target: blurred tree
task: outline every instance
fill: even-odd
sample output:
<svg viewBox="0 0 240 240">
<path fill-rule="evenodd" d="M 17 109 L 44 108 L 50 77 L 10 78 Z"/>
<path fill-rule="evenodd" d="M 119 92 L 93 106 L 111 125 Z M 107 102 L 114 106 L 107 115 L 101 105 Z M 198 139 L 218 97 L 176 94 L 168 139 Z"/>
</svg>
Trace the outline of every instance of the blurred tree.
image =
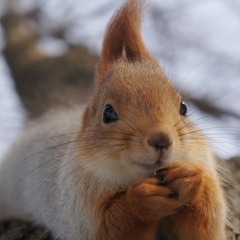
<svg viewBox="0 0 240 240">
<path fill-rule="evenodd" d="M 38 21 L 38 11 L 33 11 L 23 14 L 18 14 L 11 11 L 3 16 L 2 20 L 2 24 L 5 31 L 5 47 L 3 52 L 7 62 L 11 70 L 17 91 L 30 117 L 38 117 L 53 107 L 65 106 L 67 107 L 77 103 L 85 103 L 93 86 L 94 72 L 98 57 L 90 53 L 86 48 L 79 46 L 72 46 L 68 45 L 68 49 L 66 53 L 58 56 L 48 56 L 41 52 L 38 47 L 38 42 L 41 37 L 40 33 L 35 31 L 27 24 Z M 54 37 L 61 37 L 61 30 L 57 32 L 53 32 Z"/>
<path fill-rule="evenodd" d="M 8 12 L 2 17 L 2 24 L 5 31 L 5 42 L 4 54 L 11 71 L 16 84 L 16 88 L 25 107 L 31 117 L 38 117 L 52 107 L 63 106 L 69 106 L 73 104 L 86 102 L 93 86 L 95 66 L 99 57 L 88 51 L 85 47 L 78 45 L 73 45 L 66 40 L 66 33 L 69 26 L 74 25 L 73 16 L 68 12 L 73 12 L 73 5 L 65 2 L 62 6 L 63 15 L 67 17 L 63 21 L 51 25 L 48 24 L 50 20 L 42 12 L 45 1 L 41 1 L 30 11 L 18 14 L 15 10 L 14 0 L 8 0 Z M 207 99 L 195 96 L 185 90 L 182 93 L 183 98 L 194 104 L 201 110 L 216 117 L 231 116 L 240 120 L 240 113 L 235 111 L 224 109 L 217 106 Z M 51 37 L 54 39 L 59 39 L 65 43 L 67 47 L 67 52 L 58 56 L 49 56 L 40 51 L 39 47 L 39 40 L 45 36 Z M 179 39 L 179 34 L 172 34 L 171 29 L 164 13 L 160 14 L 153 10 L 154 23 L 164 25 L 166 37 L 172 41 L 172 46 L 176 45 L 173 39 Z M 160 28 L 157 24 L 154 28 Z M 171 61 L 171 56 L 167 56 Z"/>
</svg>

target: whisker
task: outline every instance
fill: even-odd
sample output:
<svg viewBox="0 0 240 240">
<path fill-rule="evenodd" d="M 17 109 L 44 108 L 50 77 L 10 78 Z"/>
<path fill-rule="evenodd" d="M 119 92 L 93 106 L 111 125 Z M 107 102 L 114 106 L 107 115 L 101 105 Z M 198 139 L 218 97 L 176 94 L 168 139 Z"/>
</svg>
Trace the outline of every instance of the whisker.
<svg viewBox="0 0 240 240">
<path fill-rule="evenodd" d="M 61 169 L 71 162 L 81 157 L 82 156 L 78 156 L 74 158 L 69 161 L 68 161 L 61 166 L 56 170 L 50 174 L 47 178 L 46 180 L 46 178 L 44 179 L 45 181 L 43 181 L 39 188 L 37 190 L 38 193 L 43 186 L 45 182 L 47 182 L 47 180 L 48 180 L 56 173 Z"/>
<path fill-rule="evenodd" d="M 125 118 L 132 124 L 132 126 L 126 122 L 124 120 L 123 123 L 124 123 L 128 126 L 133 130 L 136 131 L 136 130 L 141 133 L 142 133 L 142 130 L 137 127 L 125 114 Z"/>
<path fill-rule="evenodd" d="M 80 132 L 79 130 L 78 132 L 68 133 L 64 134 L 56 135 L 49 137 L 38 139 L 32 140 L 32 142 L 37 142 L 50 139 L 55 138 L 68 136 L 74 134 L 79 134 Z"/>
<path fill-rule="evenodd" d="M 17 182 L 14 184 L 16 185 L 20 183 L 27 177 L 31 174 L 38 170 L 40 168 L 51 162 L 60 158 L 66 156 L 70 154 L 76 153 L 78 151 L 73 151 L 75 152 L 67 153 L 66 153 L 62 155 L 49 160 L 40 165 L 32 170 L 26 175 L 23 177 Z"/>
<path fill-rule="evenodd" d="M 73 141 L 71 141 L 63 143 L 50 147 L 47 148 L 37 152 L 25 158 L 11 166 L 8 170 L 13 169 L 11 168 L 18 167 L 20 164 L 20 166 L 27 161 L 29 161 L 29 158 L 31 161 L 31 158 L 37 155 L 45 152 L 49 150 L 54 150 L 57 148 L 55 147 L 61 146 L 72 143 L 73 143 L 77 140 Z"/>
<path fill-rule="evenodd" d="M 178 87 L 179 89 L 185 79 L 190 75 L 193 71 L 194 70 L 198 67 L 205 61 L 210 57 L 208 56 L 206 57 L 203 59 L 191 69 L 192 70 L 187 73 L 189 74 L 186 74 L 184 78 L 180 81 L 180 85 Z M 192 83 L 196 78 L 197 77 L 193 78 L 190 82 L 191 83 L 189 83 L 181 90 L 180 95 L 182 95 L 182 94 Z M 197 75 L 198 76 L 200 73 Z"/>
</svg>

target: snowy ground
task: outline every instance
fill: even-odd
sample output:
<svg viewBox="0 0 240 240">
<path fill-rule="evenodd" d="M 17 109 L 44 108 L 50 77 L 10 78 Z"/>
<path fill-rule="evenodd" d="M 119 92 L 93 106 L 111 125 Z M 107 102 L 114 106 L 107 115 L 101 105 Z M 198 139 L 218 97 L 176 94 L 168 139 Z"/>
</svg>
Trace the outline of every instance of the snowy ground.
<svg viewBox="0 0 240 240">
<path fill-rule="evenodd" d="M 211 100 L 217 105 L 240 115 L 240 0 L 223 1 L 215 0 L 190 1 L 164 0 L 158 1 L 150 0 L 143 28 L 143 34 L 149 48 L 159 60 L 170 78 L 182 89 L 186 89 L 194 95 L 202 96 Z M 49 28 L 53 28 L 57 25 L 67 21 L 71 23 L 66 38 L 68 42 L 84 44 L 95 52 L 100 52 L 102 39 L 107 22 L 114 11 L 124 1 L 116 0 L 69 0 L 67 3 L 61 0 L 53 0 L 49 1 L 39 0 L 38 4 L 45 3 L 43 13 Z M 240 155 L 240 119 L 233 115 L 222 119 L 211 118 L 200 112 L 194 110 L 195 106 L 190 106 L 191 116 L 212 140 L 218 154 L 225 157 Z M 22 127 L 24 116 L 10 80 L 8 72 L 1 57 L 0 59 L 0 154 L 6 149 Z M 46 52 L 53 54 L 52 42 L 46 36 L 39 46 Z M 23 0 L 25 7 L 30 7 L 35 4 L 33 0 Z M 70 8 L 71 14 L 66 13 L 66 6 L 76 6 Z"/>
</svg>

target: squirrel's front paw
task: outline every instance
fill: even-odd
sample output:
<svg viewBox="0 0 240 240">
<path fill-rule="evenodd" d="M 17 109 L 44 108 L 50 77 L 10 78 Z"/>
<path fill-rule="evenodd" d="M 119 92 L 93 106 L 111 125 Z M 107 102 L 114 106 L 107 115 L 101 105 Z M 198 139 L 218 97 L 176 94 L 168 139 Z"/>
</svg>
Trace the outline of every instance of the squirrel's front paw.
<svg viewBox="0 0 240 240">
<path fill-rule="evenodd" d="M 195 163 L 185 161 L 181 161 L 167 165 L 163 168 L 159 169 L 156 173 L 156 177 L 160 180 L 160 185 L 167 187 L 178 194 L 178 198 L 182 203 L 183 205 L 194 204 L 198 197 L 198 195 L 203 184 L 203 173 L 204 171 L 201 166 Z"/>
<path fill-rule="evenodd" d="M 165 186 L 161 186 L 161 181 L 160 183 L 158 179 L 154 179 L 140 179 L 131 184 L 128 190 L 127 196 L 130 207 L 135 215 L 142 221 L 157 221 L 165 217 L 170 216 L 176 213 L 178 209 L 183 205 L 178 199 L 178 194 Z"/>
</svg>

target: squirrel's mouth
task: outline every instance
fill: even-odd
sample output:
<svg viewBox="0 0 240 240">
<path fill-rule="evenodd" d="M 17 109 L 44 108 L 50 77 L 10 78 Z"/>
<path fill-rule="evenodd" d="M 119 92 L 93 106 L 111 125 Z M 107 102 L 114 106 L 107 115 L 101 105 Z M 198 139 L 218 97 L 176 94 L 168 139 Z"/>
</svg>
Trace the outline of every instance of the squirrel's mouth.
<svg viewBox="0 0 240 240">
<path fill-rule="evenodd" d="M 141 163 L 133 161 L 132 164 L 133 162 L 133 166 L 134 165 L 145 170 L 150 171 L 156 171 L 160 168 L 161 168 L 163 164 L 161 163 L 163 162 L 157 161 L 153 163 Z"/>
</svg>

